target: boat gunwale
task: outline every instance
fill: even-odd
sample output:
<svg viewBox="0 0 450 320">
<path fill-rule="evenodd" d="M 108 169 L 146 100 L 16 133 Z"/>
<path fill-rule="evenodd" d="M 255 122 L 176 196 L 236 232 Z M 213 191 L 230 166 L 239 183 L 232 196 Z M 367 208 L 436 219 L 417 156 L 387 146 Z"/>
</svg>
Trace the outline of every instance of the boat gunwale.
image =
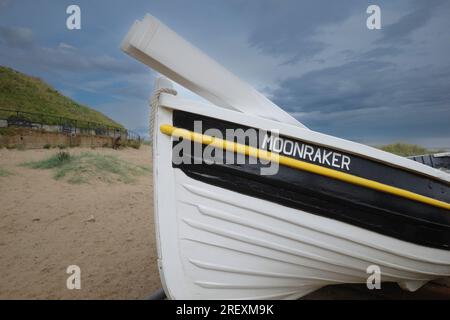
<svg viewBox="0 0 450 320">
<path fill-rule="evenodd" d="M 168 94 L 162 93 L 159 102 L 160 107 L 192 113 L 248 126 L 259 130 L 270 131 L 268 128 L 277 128 L 279 134 L 294 139 L 300 139 L 310 142 L 319 146 L 331 148 L 354 155 L 395 168 L 403 170 L 432 179 L 445 184 L 450 187 L 450 174 L 404 157 L 399 156 L 370 146 L 347 140 L 300 127 L 250 115 L 246 115 L 242 117 L 243 113 L 224 109 L 213 105 L 181 98 Z M 330 140 L 325 144 L 324 140 Z M 380 154 L 380 158 L 375 156 Z"/>
</svg>

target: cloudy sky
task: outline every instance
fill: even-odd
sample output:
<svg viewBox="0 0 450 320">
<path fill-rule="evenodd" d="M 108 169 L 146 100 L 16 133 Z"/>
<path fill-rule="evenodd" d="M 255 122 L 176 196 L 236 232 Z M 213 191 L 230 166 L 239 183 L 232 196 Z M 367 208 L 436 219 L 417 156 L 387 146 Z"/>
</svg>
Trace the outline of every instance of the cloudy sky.
<svg viewBox="0 0 450 320">
<path fill-rule="evenodd" d="M 312 129 L 340 137 L 369 144 L 381 144 L 399 141 L 422 144 L 429 147 L 450 148 L 450 0 L 355 1 L 299 1 L 229 0 L 215 1 L 99 0 L 93 1 L 35 0 L 0 0 L 0 64 L 12 67 L 43 79 L 68 96 L 103 112 L 132 130 L 145 134 L 147 129 L 148 103 L 156 73 L 121 52 L 118 46 L 134 20 L 142 18 L 148 11 L 240 77 L 249 82 L 298 119 Z M 66 25 L 66 7 L 75 3 L 81 7 L 81 30 L 67 30 Z M 381 7 L 382 30 L 370 30 L 366 28 L 367 8 L 371 3 Z M 192 94 L 181 92 L 194 98 Z"/>
</svg>

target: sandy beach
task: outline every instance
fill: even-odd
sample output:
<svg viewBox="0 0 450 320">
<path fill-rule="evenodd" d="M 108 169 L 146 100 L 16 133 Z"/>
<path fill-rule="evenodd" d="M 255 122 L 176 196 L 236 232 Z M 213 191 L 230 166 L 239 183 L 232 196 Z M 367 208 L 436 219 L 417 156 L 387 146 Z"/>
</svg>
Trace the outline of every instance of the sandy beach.
<svg viewBox="0 0 450 320">
<path fill-rule="evenodd" d="M 9 173 L 0 177 L 0 299 L 144 299 L 161 287 L 156 264 L 157 257 L 154 231 L 151 169 L 131 183 L 107 183 L 95 177 L 89 183 L 71 184 L 64 180 L 54 180 L 52 170 L 32 169 L 20 165 L 25 162 L 44 159 L 58 152 L 58 149 L 44 150 L 14 150 L 0 149 L 0 168 Z M 450 299 L 449 288 L 430 283 L 415 293 L 404 292 L 395 284 L 383 284 L 382 290 L 370 291 L 363 285 L 343 285 L 326 287 L 303 298 L 306 299 Z M 87 149 L 77 148 L 64 150 L 74 155 L 88 151 L 108 155 L 114 155 L 135 165 L 151 167 L 151 149 L 144 145 L 139 151 L 131 148 L 117 151 L 110 149 Z M 71 264 L 81 267 L 81 290 L 68 290 L 66 286 L 67 275 L 66 270 Z"/>
<path fill-rule="evenodd" d="M 53 179 L 51 170 L 40 170 L 18 166 L 24 162 L 43 159 L 60 150 L 29 150 L 24 151 L 0 149 L 0 167 L 8 171 L 12 175 L 0 178 L 0 299 L 48 299 L 116 299 L 142 299 L 160 287 L 159 275 L 156 266 L 156 252 L 154 235 L 151 172 L 141 176 L 133 183 L 117 183 L 111 184 L 95 181 L 88 184 L 71 184 Z M 66 150 L 73 154 L 89 151 L 105 154 L 113 154 L 132 163 L 151 166 L 151 152 L 149 147 L 143 146 L 140 150 L 128 149 L 117 151 L 110 149 L 74 149 Z M 67 274 L 66 270 L 69 265 L 78 265 L 81 269 L 81 290 L 67 290 L 66 285 Z"/>
</svg>

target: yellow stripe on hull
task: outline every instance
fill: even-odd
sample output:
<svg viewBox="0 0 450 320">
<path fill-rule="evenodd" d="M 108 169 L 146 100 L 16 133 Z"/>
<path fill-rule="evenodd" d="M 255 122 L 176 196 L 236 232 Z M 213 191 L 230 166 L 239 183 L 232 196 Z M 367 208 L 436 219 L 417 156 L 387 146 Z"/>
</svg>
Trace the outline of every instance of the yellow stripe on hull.
<svg viewBox="0 0 450 320">
<path fill-rule="evenodd" d="M 444 209 L 450 210 L 450 204 L 446 202 L 438 200 L 399 188 L 378 182 L 346 173 L 306 162 L 268 151 L 245 145 L 198 133 L 166 124 L 160 126 L 160 131 L 166 135 L 180 137 L 198 143 L 211 146 L 228 151 L 237 153 L 277 163 L 289 167 L 313 173 L 352 184 L 394 195 Z"/>
</svg>

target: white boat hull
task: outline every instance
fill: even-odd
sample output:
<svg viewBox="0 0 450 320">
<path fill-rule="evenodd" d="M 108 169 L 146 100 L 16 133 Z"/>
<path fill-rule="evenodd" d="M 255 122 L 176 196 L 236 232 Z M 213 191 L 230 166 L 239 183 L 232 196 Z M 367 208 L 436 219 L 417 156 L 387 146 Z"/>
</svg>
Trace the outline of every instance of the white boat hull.
<svg viewBox="0 0 450 320">
<path fill-rule="evenodd" d="M 151 128 L 153 137 L 155 220 L 158 245 L 158 258 L 161 277 L 167 295 L 174 299 L 295 299 L 326 285 L 345 283 L 366 283 L 373 270 L 379 269 L 382 281 L 396 282 L 408 290 L 414 290 L 431 280 L 450 276 L 450 175 L 420 163 L 366 146 L 309 130 L 286 112 L 189 43 L 155 18 L 148 15 L 141 21 L 136 21 L 122 43 L 122 49 L 128 54 L 213 103 L 208 105 L 187 101 L 174 96 L 173 88 L 157 87 L 153 103 Z M 270 160 L 279 165 L 279 170 L 269 178 L 259 173 L 264 164 L 217 163 L 211 166 L 202 160 L 199 165 L 173 163 L 174 137 L 186 139 L 190 145 L 226 153 L 234 157 Z M 249 128 L 265 136 L 252 142 L 237 142 L 223 137 L 228 129 L 243 131 Z M 195 152 L 187 151 L 182 153 L 188 159 L 200 159 Z M 218 131 L 222 138 L 205 134 L 209 129 Z M 197 120 L 205 124 L 204 130 L 195 131 Z M 158 83 L 165 87 L 166 80 Z"/>
<path fill-rule="evenodd" d="M 345 223 L 242 194 L 192 179 L 179 169 L 172 166 L 172 138 L 158 131 L 161 124 L 172 124 L 172 109 L 160 105 L 155 116 L 154 147 L 155 207 L 158 243 L 159 267 L 166 294 L 173 299 L 297 299 L 326 285 L 348 283 L 366 283 L 368 277 L 367 268 L 372 265 L 379 266 L 381 273 L 381 282 L 398 282 L 404 289 L 415 290 L 430 280 L 450 276 L 450 251 L 425 247 L 386 236 Z"/>
</svg>

